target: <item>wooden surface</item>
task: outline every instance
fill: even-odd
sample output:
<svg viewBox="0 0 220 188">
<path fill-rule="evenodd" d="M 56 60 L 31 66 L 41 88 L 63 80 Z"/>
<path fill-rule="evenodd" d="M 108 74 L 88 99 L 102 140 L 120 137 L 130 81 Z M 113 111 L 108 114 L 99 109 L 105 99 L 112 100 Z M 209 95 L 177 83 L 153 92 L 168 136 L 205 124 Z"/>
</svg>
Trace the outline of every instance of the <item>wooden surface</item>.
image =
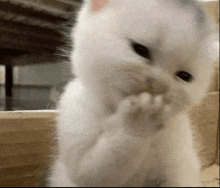
<svg viewBox="0 0 220 188">
<path fill-rule="evenodd" d="M 53 137 L 56 124 L 57 112 L 53 110 L 49 111 L 28 111 L 0 112 L 0 187 L 21 186 L 31 187 L 39 185 L 39 180 L 44 183 L 48 168 L 50 164 L 50 156 L 53 151 Z M 199 154 L 203 167 L 203 171 L 206 170 L 216 159 L 218 115 L 217 107 L 218 105 L 218 99 L 217 92 L 210 93 L 200 107 L 196 108 L 192 114 L 193 120 L 193 124 L 196 137 L 196 142 L 199 147 Z M 212 173 L 212 169 L 207 172 L 205 171 L 205 180 L 209 185 L 213 185 L 212 181 L 207 180 L 207 174 L 211 173 L 210 178 L 215 176 L 216 171 Z"/>
<path fill-rule="evenodd" d="M 215 164 L 219 165 L 219 151 L 220 153 L 219 144 L 219 119 L 218 122 L 218 127 L 217 140 L 218 144 L 217 142 L 217 154 L 215 162 Z"/>
<path fill-rule="evenodd" d="M 219 0 L 215 1 L 204 1 L 200 3 L 205 7 L 205 8 L 210 15 L 217 25 L 219 25 Z"/>
<path fill-rule="evenodd" d="M 214 73 L 212 77 L 212 82 L 211 82 L 209 87 L 208 92 L 212 92 L 219 91 L 219 60 L 218 58 L 215 62 L 214 69 Z"/>
<path fill-rule="evenodd" d="M 213 165 L 203 170 L 201 175 L 203 187 L 220 187 L 219 182 L 219 165 Z"/>
<path fill-rule="evenodd" d="M 21 112 L 0 112 L 0 187 L 33 187 L 37 186 L 42 174 L 48 167 L 51 152 L 53 130 L 53 126 L 55 126 L 56 112 L 54 111 L 23 111 Z"/>
<path fill-rule="evenodd" d="M 204 99 L 201 104 L 197 106 L 192 110 L 190 114 L 190 118 L 192 123 L 192 127 L 195 141 L 195 146 L 198 152 L 199 157 L 201 161 L 202 167 L 204 168 L 214 163 L 216 159 L 217 151 L 218 128 L 219 106 L 219 92 L 210 92 Z"/>
</svg>

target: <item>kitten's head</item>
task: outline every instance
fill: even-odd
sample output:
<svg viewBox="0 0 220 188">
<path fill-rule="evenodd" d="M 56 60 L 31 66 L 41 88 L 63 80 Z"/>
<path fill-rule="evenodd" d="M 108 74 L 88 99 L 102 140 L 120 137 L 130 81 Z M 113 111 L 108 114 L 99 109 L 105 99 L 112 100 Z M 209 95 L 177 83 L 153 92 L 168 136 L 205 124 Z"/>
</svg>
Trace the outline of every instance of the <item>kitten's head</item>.
<svg viewBox="0 0 220 188">
<path fill-rule="evenodd" d="M 94 90 L 105 92 L 110 99 L 114 95 L 125 96 L 146 91 L 156 94 L 165 94 L 169 100 L 174 101 L 178 104 L 194 104 L 200 102 L 204 95 L 209 83 L 212 72 L 212 62 L 217 56 L 213 43 L 215 39 L 215 33 L 212 24 L 202 9 L 196 2 L 187 0 L 87 0 L 79 14 L 77 23 L 73 33 L 74 45 L 73 61 L 75 74 L 86 86 Z"/>
</svg>

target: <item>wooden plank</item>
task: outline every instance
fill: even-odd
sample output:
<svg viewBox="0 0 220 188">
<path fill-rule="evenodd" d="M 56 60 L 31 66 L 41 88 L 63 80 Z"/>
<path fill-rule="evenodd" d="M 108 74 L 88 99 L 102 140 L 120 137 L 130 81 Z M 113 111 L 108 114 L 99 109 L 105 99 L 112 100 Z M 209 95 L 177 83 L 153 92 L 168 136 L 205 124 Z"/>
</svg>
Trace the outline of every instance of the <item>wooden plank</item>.
<svg viewBox="0 0 220 188">
<path fill-rule="evenodd" d="M 3 169 L 15 167 L 19 167 L 29 165 L 34 165 L 44 163 L 48 160 L 47 155 L 43 153 L 44 154 L 31 154 L 21 155 L 11 156 L 1 157 L 0 160 L 0 169 Z"/>
<path fill-rule="evenodd" d="M 26 40 L 32 42 L 33 40 L 33 43 L 36 42 L 44 45 L 49 44 L 56 46 L 60 45 L 64 45 L 64 43 L 60 38 L 60 40 L 56 38 L 49 38 L 41 33 L 41 35 L 34 35 L 33 33 L 27 32 L 17 31 L 5 28 L 0 28 L 0 36 L 5 37 L 10 36 L 18 40 Z"/>
<path fill-rule="evenodd" d="M 65 12 L 60 11 L 60 14 L 56 15 L 57 14 L 48 11 L 50 10 L 49 8 L 47 12 L 45 6 L 45 10 L 42 6 L 38 6 L 41 4 L 32 4 L 34 3 L 28 4 L 24 9 L 24 3 L 22 4 L 13 4 L 9 2 L 4 2 L 0 1 L 0 10 L 2 10 L 6 12 L 12 12 L 15 16 L 18 15 L 23 15 L 30 18 L 33 17 L 37 19 L 43 20 L 57 24 L 60 22 L 65 21 L 67 21 L 67 14 L 65 14 Z M 34 6 L 31 5 L 36 5 Z M 58 9 L 57 11 L 59 11 Z"/>
<path fill-rule="evenodd" d="M 2 29 L 6 28 L 7 30 L 11 30 L 15 32 L 23 33 L 24 35 L 28 33 L 33 36 L 42 36 L 42 38 L 45 37 L 49 39 L 56 40 L 58 40 L 62 38 L 62 34 L 59 32 L 61 28 L 62 30 L 63 25 L 59 24 L 57 24 L 57 28 L 56 30 L 52 29 L 44 28 L 43 27 L 27 25 L 23 23 L 15 22 L 10 21 L 0 20 L 0 28 Z"/>
<path fill-rule="evenodd" d="M 21 119 L 25 119 L 34 118 L 38 119 L 45 118 L 53 119 L 57 117 L 57 115 L 58 111 L 56 110 L 31 110 L 25 111 L 26 110 L 22 111 L 14 111 L 8 112 L 0 111 L 0 120 L 3 119 L 16 119 L 16 122 L 18 118 Z"/>
<path fill-rule="evenodd" d="M 220 150 L 219 145 L 219 125 L 218 127 L 217 138 L 217 142 L 216 153 L 216 157 L 215 164 L 219 165 L 219 154 Z M 219 118 L 218 120 L 218 126 L 219 124 Z"/>
<path fill-rule="evenodd" d="M 214 164 L 215 165 L 210 166 L 202 171 L 201 175 L 202 183 L 203 187 L 219 187 L 219 166 Z"/>
<path fill-rule="evenodd" d="M 11 44 L 24 45 L 22 46 L 26 47 L 25 51 L 30 51 L 29 48 L 29 47 L 34 48 L 39 48 L 48 49 L 52 51 L 55 51 L 58 46 L 60 46 L 64 43 L 56 41 L 53 42 L 45 41 L 42 39 L 40 39 L 28 36 L 12 34 L 10 33 L 5 33 L 0 35 L 0 41 L 5 44 L 7 42 L 8 44 L 13 43 Z M 5 48 L 4 45 L 0 44 L 0 48 Z M 18 48 L 12 47 L 12 49 L 16 49 Z"/>
<path fill-rule="evenodd" d="M 54 123 L 57 117 L 57 110 L 35 110 L 33 111 L 20 111 L 4 112 L 0 112 L 0 187 L 17 186 L 15 187 L 26 186 L 31 187 L 39 185 L 39 181 L 45 182 L 45 175 L 48 171 L 48 167 L 51 163 L 51 158 L 50 156 L 54 150 L 53 149 L 53 138 L 54 130 L 56 127 Z"/>
<path fill-rule="evenodd" d="M 4 169 L 0 169 L 0 182 L 10 180 L 21 179 L 19 178 L 30 176 L 32 173 L 33 175 L 35 171 L 39 169 L 39 164 L 35 165 L 28 165 L 19 167 L 15 167 Z M 46 164 L 41 164 L 44 165 Z"/>
<path fill-rule="evenodd" d="M 1 151 L 0 156 L 0 157 L 15 156 L 24 155 L 28 153 L 29 154 L 35 154 L 44 153 L 48 153 L 49 149 L 49 146 L 51 146 L 51 141 L 46 142 L 36 141 L 38 142 L 23 143 L 5 144 L 0 144 Z M 0 176 L 1 178 L 1 174 Z"/>
<path fill-rule="evenodd" d="M 7 40 L 2 39 L 4 40 L 0 42 L 0 48 L 8 49 L 10 50 L 14 50 L 16 49 L 20 51 L 26 51 L 28 53 L 47 53 L 52 54 L 56 53 L 56 49 L 49 47 L 51 48 L 46 48 L 45 46 L 37 45 L 30 44 L 30 45 L 26 42 L 24 42 L 20 41 L 19 45 L 15 40 L 14 42 Z"/>
<path fill-rule="evenodd" d="M 49 142 L 51 139 L 51 131 L 21 131 L 19 132 L 14 132 L 0 133 L 0 144 L 13 144 L 22 143 L 39 142 L 37 141 Z"/>
<path fill-rule="evenodd" d="M 62 3 L 66 5 L 67 6 L 68 5 L 69 6 L 70 5 L 74 7 L 77 7 L 81 5 L 83 1 L 84 0 L 73 0 L 75 1 L 71 0 L 54 0 L 53 3 L 54 4 L 58 5 L 58 3 Z M 48 2 L 48 3 L 52 1 L 48 0 L 39 0 L 42 2 Z"/>
<path fill-rule="evenodd" d="M 13 180 L 4 181 L 0 182 L 0 187 L 36 187 L 38 178 L 36 175 L 32 176 L 31 175 L 27 177 L 23 177 L 19 179 L 18 179 L 11 181 Z"/>
<path fill-rule="evenodd" d="M 191 120 L 193 132 L 194 133 L 195 145 L 196 148 L 201 162 L 202 167 L 204 168 L 215 162 L 216 155 L 217 137 L 218 122 L 219 112 L 219 92 L 212 92 L 208 94 L 207 95 L 198 106 L 194 107 L 189 114 Z"/>
<path fill-rule="evenodd" d="M 81 4 L 82 0 L 78 1 L 74 0 L 52 0 L 54 1 L 48 0 L 39 0 L 39 2 L 47 6 L 53 7 L 59 9 L 64 10 L 62 11 L 74 12 L 76 8 L 78 8 Z"/>
<path fill-rule="evenodd" d="M 0 133 L 12 133 L 24 131 L 50 131 L 52 126 L 55 124 L 55 120 L 51 118 L 42 118 L 44 117 L 38 118 L 25 118 L 21 117 L 23 118 L 1 118 L 0 121 L 1 124 L 0 129 Z M 38 122 L 35 122 L 36 121 Z"/>
<path fill-rule="evenodd" d="M 214 63 L 214 69 L 210 84 L 208 90 L 208 92 L 215 92 L 217 91 L 218 93 L 219 89 L 219 59 L 217 59 Z"/>
<path fill-rule="evenodd" d="M 16 54 L 13 50 L 12 53 L 9 49 L 9 53 L 11 53 L 11 56 L 8 55 L 4 56 L 1 56 L 0 54 L 0 64 L 4 65 L 8 65 L 12 66 L 13 65 L 17 65 L 21 66 L 24 65 L 28 65 L 52 63 L 52 64 L 67 61 L 67 58 L 64 57 L 58 54 L 58 51 L 57 54 L 45 54 L 45 52 L 42 52 L 40 55 L 39 52 L 34 54 L 20 55 L 19 54 L 20 51 L 19 50 Z M 0 49 L 0 53 L 1 55 L 1 51 Z M 14 57 L 10 57 L 12 56 L 16 56 Z M 10 59 L 13 58 L 12 60 Z"/>
<path fill-rule="evenodd" d="M 65 60 L 66 59 L 61 56 L 54 54 L 46 54 L 44 53 L 38 54 L 39 53 L 35 54 L 23 55 L 16 58 L 12 61 L 13 65 L 24 65 L 35 64 L 52 63 L 59 63 Z"/>
<path fill-rule="evenodd" d="M 219 0 L 215 0 L 213 1 L 202 1 L 201 3 L 207 11 L 208 13 L 219 26 Z"/>
</svg>

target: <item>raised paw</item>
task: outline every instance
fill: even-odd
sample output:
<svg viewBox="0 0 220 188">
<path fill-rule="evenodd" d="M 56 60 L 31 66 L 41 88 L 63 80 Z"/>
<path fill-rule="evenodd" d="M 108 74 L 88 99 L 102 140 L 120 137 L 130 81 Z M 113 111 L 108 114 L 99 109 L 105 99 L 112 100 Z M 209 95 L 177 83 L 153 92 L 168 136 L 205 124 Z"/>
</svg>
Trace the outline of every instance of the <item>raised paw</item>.
<svg viewBox="0 0 220 188">
<path fill-rule="evenodd" d="M 166 116 L 166 112 L 169 111 L 169 107 L 166 103 L 163 95 L 152 95 L 146 92 L 138 95 L 136 95 L 130 96 L 124 99 L 119 105 L 118 114 L 117 112 L 118 117 L 122 120 L 122 124 L 126 132 L 133 135 L 144 137 L 148 136 L 152 131 L 156 131 L 161 130 L 161 129 L 165 124 L 163 116 L 164 118 Z"/>
<path fill-rule="evenodd" d="M 130 96 L 123 100 L 121 104 L 119 106 L 119 111 L 127 118 L 138 118 L 147 119 L 153 121 L 158 120 L 160 119 L 162 114 L 168 112 L 169 110 L 169 106 L 167 106 L 164 102 L 164 97 L 161 95 L 154 96 L 146 92 L 138 95 L 136 95 Z"/>
<path fill-rule="evenodd" d="M 138 115 L 141 111 L 142 110 L 142 106 L 141 102 L 140 97 L 133 95 L 131 96 L 130 96 L 124 99 L 119 105 L 119 110 L 122 114 L 130 116 L 134 116 Z"/>
</svg>

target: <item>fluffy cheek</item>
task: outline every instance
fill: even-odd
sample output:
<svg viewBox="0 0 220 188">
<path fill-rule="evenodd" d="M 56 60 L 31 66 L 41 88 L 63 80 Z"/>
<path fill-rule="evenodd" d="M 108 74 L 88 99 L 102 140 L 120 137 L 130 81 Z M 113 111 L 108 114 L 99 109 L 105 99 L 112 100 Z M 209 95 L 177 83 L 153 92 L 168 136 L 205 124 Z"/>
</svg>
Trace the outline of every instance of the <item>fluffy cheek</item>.
<svg viewBox="0 0 220 188">
<path fill-rule="evenodd" d="M 168 93 L 165 94 L 165 103 L 169 105 L 170 105 L 171 109 L 172 109 L 171 112 L 172 113 L 176 114 L 187 109 L 190 106 L 191 102 L 190 98 L 187 92 L 182 89 L 172 89 L 174 88 L 170 89 Z"/>
<path fill-rule="evenodd" d="M 199 104 L 204 97 L 205 96 L 205 92 L 206 88 L 202 86 L 200 88 L 198 84 L 193 84 L 189 86 L 183 86 L 177 89 L 170 92 L 169 97 L 169 98 L 176 107 L 174 108 L 185 109 L 190 109 L 194 107 L 195 105 Z"/>
<path fill-rule="evenodd" d="M 210 75 L 209 77 L 208 73 L 204 73 L 203 76 L 204 77 L 200 79 L 198 78 L 185 89 L 190 99 L 191 103 L 191 105 L 196 105 L 200 104 L 200 103 L 207 93 L 207 90 L 209 86 L 210 80 Z"/>
<path fill-rule="evenodd" d="M 190 100 L 190 106 L 194 106 L 199 104 L 204 97 L 205 95 L 205 91 L 198 88 L 197 91 L 195 88 L 190 91 L 188 91 L 188 95 Z"/>
</svg>

